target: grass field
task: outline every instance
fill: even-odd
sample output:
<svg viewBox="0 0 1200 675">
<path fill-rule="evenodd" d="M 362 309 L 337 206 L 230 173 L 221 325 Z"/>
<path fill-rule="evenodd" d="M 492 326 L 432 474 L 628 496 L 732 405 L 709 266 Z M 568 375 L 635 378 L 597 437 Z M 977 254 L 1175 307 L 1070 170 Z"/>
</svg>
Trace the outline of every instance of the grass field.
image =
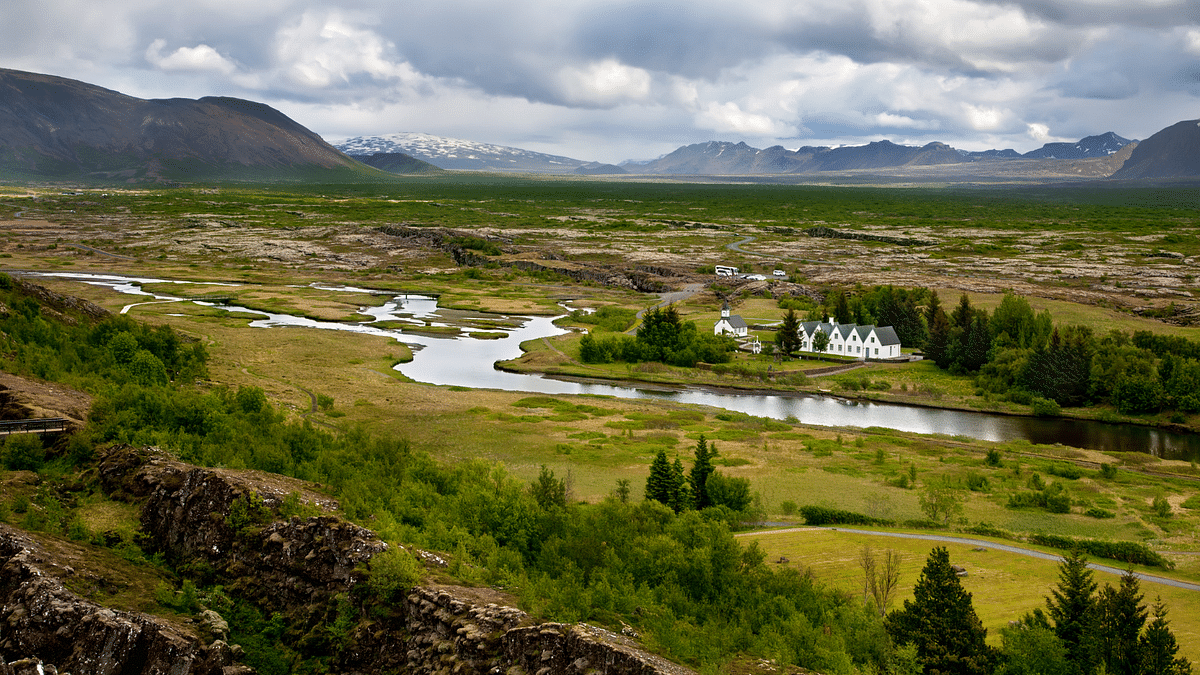
<svg viewBox="0 0 1200 675">
<path fill-rule="evenodd" d="M 864 546 L 868 546 L 877 554 L 890 550 L 899 553 L 902 560 L 901 575 L 893 608 L 900 608 L 904 600 L 912 598 L 912 589 L 932 547 L 942 545 L 948 549 L 951 563 L 964 566 L 969 574 L 961 579 L 965 589 L 972 594 L 974 607 L 988 633 L 988 643 L 999 646 L 999 629 L 1032 609 L 1045 606 L 1045 598 L 1057 581 L 1057 563 L 976 545 L 932 542 L 857 534 L 829 529 L 803 529 L 798 531 L 767 532 L 740 536 L 742 542 L 756 541 L 772 563 L 810 570 L 816 579 L 855 595 L 862 594 L 863 575 L 859 562 Z M 1200 659 L 1200 592 L 1144 582 L 1140 586 L 1148 607 L 1159 596 L 1168 608 L 1172 630 L 1181 646 L 1180 654 L 1195 662 Z M 1093 572 L 1101 588 L 1106 584 L 1118 586 L 1119 576 L 1102 572 Z M 1154 576 L 1156 570 L 1137 570 Z M 1031 548 L 1057 554 L 1053 550 Z M 789 562 L 778 563 L 782 556 Z"/>
<path fill-rule="evenodd" d="M 658 293 L 635 291 L 635 281 L 650 289 L 702 284 L 707 287 L 678 306 L 686 319 L 709 331 L 724 297 L 751 323 L 770 324 L 784 315 L 774 296 L 884 283 L 935 288 L 948 307 L 964 292 L 982 309 L 996 307 L 1007 288 L 1027 296 L 1035 310 L 1049 309 L 1057 322 L 1085 324 L 1097 332 L 1147 330 L 1200 339 L 1200 328 L 1188 324 L 1200 286 L 1187 260 L 1200 253 L 1195 191 L 953 190 L 618 183 L 600 181 L 459 176 L 414 179 L 390 186 L 240 187 L 119 190 L 68 197 L 51 190 L 0 189 L 0 264 L 9 269 L 87 271 L 242 284 L 236 287 L 167 284 L 146 287 L 180 297 L 228 294 L 247 307 L 329 320 L 360 321 L 359 308 L 387 298 L 314 289 L 320 283 L 437 295 L 448 332 L 495 333 L 515 315 L 556 315 L 566 306 L 644 309 L 658 303 Z M 749 479 L 769 520 L 793 523 L 787 503 L 821 505 L 899 520 L 923 518 L 917 497 L 929 486 L 946 485 L 963 501 L 954 525 L 986 523 L 1016 533 L 1042 532 L 1143 542 L 1175 561 L 1177 577 L 1200 581 L 1200 510 L 1186 507 L 1200 490 L 1195 466 L 1143 457 L 1119 458 L 1071 448 L 799 425 L 665 402 L 526 394 L 413 384 L 391 368 L 414 357 L 409 347 L 388 338 L 302 329 L 249 329 L 250 316 L 184 303 L 140 305 L 130 315 L 202 339 L 213 356 L 211 386 L 256 386 L 292 414 L 334 431 L 356 429 L 405 438 L 445 462 L 481 459 L 500 463 L 521 480 L 533 480 L 543 464 L 569 480 L 573 498 L 597 502 L 627 478 L 640 499 L 652 456 L 661 448 L 686 460 L 700 434 L 717 443 L 721 471 Z M 527 354 L 510 365 L 528 370 L 689 385 L 763 388 L 765 369 L 804 372 L 830 363 L 737 355 L 733 372 L 578 362 L 578 334 L 527 343 Z M 965 581 L 990 632 L 1039 603 L 1055 576 L 1052 562 L 951 547 L 951 558 L 972 571 Z M 883 391 L 841 393 L 933 405 L 1026 413 L 1028 408 L 977 396 L 970 380 L 919 364 L 871 364 L 853 374 L 890 385 Z M 826 531 L 755 536 L 775 560 L 782 555 L 849 592 L 858 589 L 856 557 L 866 538 Z M 1027 490 L 1032 474 L 1063 483 L 1071 499 L 1070 514 L 1006 507 L 1009 497 Z M 1162 588 L 1177 635 L 1188 657 L 1200 659 L 1200 614 L 1187 593 Z M 443 228 L 485 239 L 502 251 L 471 267 L 458 264 L 450 250 L 430 243 Z M 735 264 L 747 271 L 787 270 L 793 282 L 717 283 L 704 269 L 715 263 Z M 74 282 L 43 279 L 42 284 L 117 311 L 138 299 Z M 904 592 L 909 592 L 930 545 L 872 538 L 876 550 L 892 548 L 904 554 Z M 820 225 L 859 234 L 887 234 L 926 242 L 910 245 L 807 236 L 803 229 Z M 781 389 L 842 390 L 836 375 L 773 385 Z M 1089 463 L 1078 478 L 1056 478 L 1050 472 L 1074 461 Z M 1117 480 L 1100 478 L 1095 464 L 1125 462 Z M 411 238 L 380 232 L 383 224 L 410 226 Z M 1104 406 L 1078 414 L 1125 420 Z M 1150 508 L 1157 496 L 1172 505 L 1165 519 Z M 317 394 L 333 398 L 332 408 L 312 410 Z M 1179 309 L 1171 324 L 1145 315 Z M 1105 520 L 1083 515 L 1092 506 L 1114 514 Z M 1138 468 L 1175 472 L 1176 478 L 1135 473 Z M 987 450 L 999 451 L 1003 466 L 985 464 Z M 753 236 L 740 253 L 726 246 Z M 124 517 L 96 511 L 95 520 Z M 1161 589 L 1146 585 L 1147 600 Z"/>
</svg>

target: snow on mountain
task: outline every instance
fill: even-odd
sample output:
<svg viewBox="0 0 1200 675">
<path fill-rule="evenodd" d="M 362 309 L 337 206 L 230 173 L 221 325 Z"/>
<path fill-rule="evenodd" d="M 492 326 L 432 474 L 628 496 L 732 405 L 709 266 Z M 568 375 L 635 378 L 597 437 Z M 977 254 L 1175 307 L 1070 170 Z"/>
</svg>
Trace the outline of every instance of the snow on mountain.
<svg viewBox="0 0 1200 675">
<path fill-rule="evenodd" d="M 334 145 L 341 151 L 352 156 L 364 156 L 379 153 L 403 153 L 447 170 L 496 171 L 542 173 L 572 173 L 589 162 L 561 156 L 557 156 L 509 147 L 419 133 L 395 133 L 380 136 L 356 137 Z"/>
</svg>

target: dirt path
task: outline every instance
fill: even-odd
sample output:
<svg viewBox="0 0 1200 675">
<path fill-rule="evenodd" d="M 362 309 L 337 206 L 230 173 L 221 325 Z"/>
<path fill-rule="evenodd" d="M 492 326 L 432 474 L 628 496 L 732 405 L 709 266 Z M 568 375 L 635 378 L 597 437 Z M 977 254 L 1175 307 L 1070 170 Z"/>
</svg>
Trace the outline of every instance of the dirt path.
<svg viewBox="0 0 1200 675">
<path fill-rule="evenodd" d="M 883 532 L 837 527 L 828 528 L 820 527 L 798 527 L 792 528 L 742 533 L 736 533 L 734 537 L 758 536 L 783 533 L 791 533 L 822 530 L 830 530 L 858 534 L 949 543 L 956 543 L 983 547 L 1046 560 L 1055 561 L 1061 560 L 1062 556 L 1000 543 L 978 539 L 942 535 Z M 1135 572 L 1135 576 L 1141 581 L 1170 586 L 1200 592 L 1200 584 L 1192 583 Z M 1115 567 L 1088 562 L 1089 569 L 1121 576 L 1126 571 Z"/>
</svg>

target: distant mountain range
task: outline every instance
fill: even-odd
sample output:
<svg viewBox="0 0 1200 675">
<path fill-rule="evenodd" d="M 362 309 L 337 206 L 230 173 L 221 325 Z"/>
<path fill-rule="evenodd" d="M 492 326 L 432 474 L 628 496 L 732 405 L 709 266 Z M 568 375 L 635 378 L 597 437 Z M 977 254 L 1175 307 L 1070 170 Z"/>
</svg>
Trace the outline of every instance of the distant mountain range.
<svg viewBox="0 0 1200 675">
<path fill-rule="evenodd" d="M 116 181 L 209 180 L 303 180 L 308 181 L 377 180 L 389 173 L 425 173 L 443 170 L 493 171 L 588 175 L 592 176 L 625 173 L 671 175 L 791 175 L 856 174 L 867 179 L 971 180 L 1012 181 L 1113 178 L 1126 179 L 1200 177 L 1200 121 L 1183 121 L 1159 132 L 1139 144 L 1110 132 L 1071 143 L 1051 143 L 1022 155 L 1010 149 L 967 152 L 936 142 L 917 147 L 879 141 L 860 146 L 756 149 L 744 143 L 710 142 L 684 146 L 658 159 L 615 166 L 497 145 L 412 133 L 354 138 L 334 146 L 280 112 L 264 104 L 228 97 L 144 100 L 67 78 L 0 69 L 0 178 Z"/>
<path fill-rule="evenodd" d="M 1039 175 L 1061 173 L 1066 176 L 1091 178 L 1107 176 L 1121 166 L 1108 161 L 1086 169 L 1063 161 L 1110 158 L 1134 142 L 1110 132 L 1071 143 L 1050 143 L 1025 155 L 1010 149 L 968 152 L 937 142 L 918 147 L 879 141 L 862 146 L 785 148 L 779 145 L 760 150 L 744 143 L 713 141 L 685 146 L 655 160 L 622 162 L 619 166 L 539 153 L 510 147 L 416 133 L 402 133 L 351 139 L 336 145 L 338 149 L 375 167 L 387 168 L 369 157 L 376 153 L 403 154 L 449 170 L 520 172 L 587 175 L 638 174 L 671 175 L 731 175 L 800 174 L 943 166 L 942 173 L 954 174 L 959 165 L 992 161 L 1055 160 L 1057 164 L 1031 162 L 1003 167 L 1004 173 L 1011 175 L 1024 171 Z M 987 169 L 975 168 L 966 172 L 976 176 Z"/>
<path fill-rule="evenodd" d="M 339 152 L 317 135 L 269 106 L 236 98 L 206 97 L 198 100 L 182 99 L 143 100 L 67 78 L 0 69 L 0 176 L 91 179 L 109 181 L 237 179 L 263 179 L 336 180 L 366 174 L 381 175 Z"/>
<path fill-rule="evenodd" d="M 978 152 L 960 151 L 937 141 L 920 147 L 900 145 L 884 140 L 862 146 L 824 147 L 805 146 L 793 151 L 777 146 L 760 150 L 744 144 L 714 141 L 686 146 L 651 162 L 622 163 L 626 169 L 637 173 L 664 174 L 740 175 L 751 174 L 837 172 L 903 167 L 949 165 L 996 160 L 1072 160 L 1108 157 L 1118 152 L 1132 141 L 1110 133 L 1087 137 L 1076 143 L 1050 143 L 1037 150 L 1022 155 L 1012 150 L 993 150 Z"/>
<path fill-rule="evenodd" d="M 582 167 L 597 163 L 509 147 L 430 135 L 422 133 L 397 133 L 380 136 L 352 138 L 334 146 L 348 155 L 361 159 L 377 153 L 400 153 L 448 170 L 519 172 L 561 174 L 573 173 Z"/>
</svg>

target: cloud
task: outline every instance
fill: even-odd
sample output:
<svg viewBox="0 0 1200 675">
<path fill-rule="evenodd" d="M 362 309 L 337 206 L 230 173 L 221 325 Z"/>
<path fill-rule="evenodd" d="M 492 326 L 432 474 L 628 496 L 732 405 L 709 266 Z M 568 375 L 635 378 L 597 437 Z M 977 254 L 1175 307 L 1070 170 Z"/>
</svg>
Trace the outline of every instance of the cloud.
<svg viewBox="0 0 1200 675">
<path fill-rule="evenodd" d="M 367 77 L 378 81 L 419 79 L 412 68 L 396 58 L 394 46 L 375 31 L 365 28 L 338 12 L 307 11 L 297 21 L 282 26 L 275 35 L 274 55 L 279 68 L 290 82 L 303 88 L 322 89 L 349 84 L 360 77 Z"/>
<path fill-rule="evenodd" d="M 205 44 L 201 44 L 194 47 L 181 47 L 165 57 L 161 53 L 166 44 L 166 40 L 160 38 L 155 40 L 147 49 L 145 53 L 145 60 L 163 71 L 207 71 L 229 75 L 237 71 L 237 66 L 232 61 L 221 55 L 213 48 Z"/>
<path fill-rule="evenodd" d="M 563 68 L 559 74 L 559 81 L 564 98 L 569 103 L 587 106 L 608 107 L 624 102 L 636 102 L 646 100 L 650 94 L 652 79 L 650 74 L 645 70 L 624 65 L 613 59 L 607 59 L 589 64 L 585 68 L 571 67 Z"/>
<path fill-rule="evenodd" d="M 22 19 L 0 23 L 0 65 L 73 77 L 142 97 L 225 95 L 255 99 L 279 107 L 310 128 L 331 136 L 416 130 L 507 144 L 535 143 L 541 151 L 619 162 L 618 151 L 644 157 L 715 137 L 770 145 L 863 143 L 884 138 L 918 144 L 938 140 L 963 148 L 1010 147 L 1029 150 L 1048 139 L 1071 138 L 1112 130 L 1128 137 L 1144 137 L 1177 120 L 1195 118 L 1200 89 L 1200 2 L 1193 0 L 793 0 L 547 0 L 404 2 L 388 0 L 200 0 L 168 5 L 162 0 L 6 0 L 6 15 Z"/>
</svg>

